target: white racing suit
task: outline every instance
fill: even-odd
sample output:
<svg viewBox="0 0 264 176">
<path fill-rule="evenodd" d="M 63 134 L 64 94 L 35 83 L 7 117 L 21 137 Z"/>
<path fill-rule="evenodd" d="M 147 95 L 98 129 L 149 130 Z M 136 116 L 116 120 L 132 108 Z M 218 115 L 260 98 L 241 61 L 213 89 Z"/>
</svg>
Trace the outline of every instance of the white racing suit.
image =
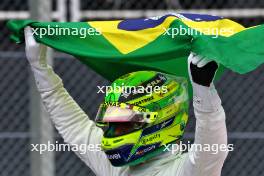
<svg viewBox="0 0 264 176">
<path fill-rule="evenodd" d="M 101 176 L 220 176 L 224 161 L 227 155 L 227 151 L 220 151 L 215 154 L 211 151 L 192 150 L 184 154 L 174 154 L 168 152 L 137 166 L 129 167 L 113 167 L 107 158 L 106 154 L 102 151 L 87 151 L 85 155 L 80 152 L 76 152 L 76 153 L 96 175 Z M 65 141 L 67 143 L 77 145 L 85 144 L 96 145 L 100 144 L 102 139 L 103 131 L 91 120 L 72 98 L 64 88 L 61 80 L 53 71 L 51 67 L 45 68 L 32 68 L 38 89 L 41 95 L 44 105 L 57 129 Z M 202 86 L 196 93 L 197 97 L 194 100 L 194 109 L 196 120 L 195 144 L 227 144 L 227 136 L 225 120 L 225 113 L 221 105 L 221 101 L 216 91 L 210 89 Z"/>
</svg>

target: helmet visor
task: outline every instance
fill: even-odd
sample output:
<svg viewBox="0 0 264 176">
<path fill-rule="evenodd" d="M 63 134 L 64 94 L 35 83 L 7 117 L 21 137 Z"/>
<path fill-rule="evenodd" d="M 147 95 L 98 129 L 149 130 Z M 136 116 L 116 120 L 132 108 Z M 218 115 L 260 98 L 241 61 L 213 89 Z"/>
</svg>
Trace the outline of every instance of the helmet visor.
<svg viewBox="0 0 264 176">
<path fill-rule="evenodd" d="M 96 117 L 95 121 L 98 123 L 117 122 L 139 122 L 150 123 L 154 122 L 157 117 L 158 112 L 149 112 L 144 108 L 139 107 L 122 103 L 114 102 L 116 103 L 105 103 L 101 104 Z"/>
</svg>

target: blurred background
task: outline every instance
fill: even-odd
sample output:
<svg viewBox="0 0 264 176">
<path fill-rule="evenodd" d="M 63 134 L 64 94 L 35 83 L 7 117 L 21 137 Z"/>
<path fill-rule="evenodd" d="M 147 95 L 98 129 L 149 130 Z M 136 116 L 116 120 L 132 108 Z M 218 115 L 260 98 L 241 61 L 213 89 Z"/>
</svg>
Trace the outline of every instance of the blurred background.
<svg viewBox="0 0 264 176">
<path fill-rule="evenodd" d="M 233 19 L 247 27 L 264 23 L 264 0 L 150 0 L 44 0 L 1 0 L 0 5 L 0 81 L 0 176 L 93 176 L 92 171 L 86 166 L 71 152 L 48 152 L 42 155 L 31 151 L 31 143 L 47 143 L 47 141 L 63 141 L 51 124 L 41 105 L 25 56 L 23 44 L 18 45 L 9 41 L 9 32 L 5 26 L 8 19 L 24 19 L 31 18 L 46 21 L 76 21 L 99 20 L 147 17 L 163 15 L 169 12 L 177 13 L 182 12 L 213 14 Z M 241 75 L 227 71 L 217 85 L 227 116 L 227 122 L 229 143 L 234 144 L 235 151 L 230 152 L 222 172 L 222 176 L 259 176 L 264 175 L 263 163 L 264 159 L 264 86 L 264 65 L 249 74 Z M 62 78 L 66 88 L 83 109 L 91 118 L 95 117 L 98 106 L 103 99 L 103 94 L 97 94 L 97 86 L 108 85 L 107 81 L 69 55 L 53 51 L 49 58 L 55 70 Z M 193 141 L 194 127 L 194 117 L 191 107 L 190 114 L 190 119 L 185 139 Z"/>
</svg>

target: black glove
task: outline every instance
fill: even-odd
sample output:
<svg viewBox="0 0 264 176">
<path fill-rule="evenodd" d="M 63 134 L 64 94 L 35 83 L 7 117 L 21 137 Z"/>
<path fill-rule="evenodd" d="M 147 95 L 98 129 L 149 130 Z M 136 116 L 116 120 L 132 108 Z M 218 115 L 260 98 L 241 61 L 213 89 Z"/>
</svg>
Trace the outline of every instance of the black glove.
<svg viewBox="0 0 264 176">
<path fill-rule="evenodd" d="M 215 75 L 218 68 L 218 64 L 210 59 L 194 54 L 196 53 L 191 53 L 188 59 L 188 68 L 189 74 L 193 89 L 193 97 L 194 107 L 201 111 L 208 112 L 214 111 L 218 109 L 221 105 L 221 101 L 214 86 L 213 81 Z"/>
<path fill-rule="evenodd" d="M 210 87 L 210 85 L 213 81 L 215 74 L 218 68 L 218 64 L 214 61 L 206 60 L 209 62 L 204 65 L 205 66 L 199 67 L 197 66 L 199 65 L 192 63 L 194 62 L 190 62 L 190 69 L 193 82 L 197 83 L 198 84 L 203 86 Z M 201 60 L 198 64 L 203 61 L 202 58 Z"/>
</svg>

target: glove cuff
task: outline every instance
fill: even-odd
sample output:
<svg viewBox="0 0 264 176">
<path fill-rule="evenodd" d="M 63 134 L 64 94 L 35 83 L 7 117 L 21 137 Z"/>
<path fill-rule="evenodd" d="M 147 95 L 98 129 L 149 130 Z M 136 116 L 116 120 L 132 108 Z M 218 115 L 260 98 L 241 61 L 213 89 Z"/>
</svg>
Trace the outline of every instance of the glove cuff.
<svg viewBox="0 0 264 176">
<path fill-rule="evenodd" d="M 221 100 L 213 84 L 210 85 L 210 87 L 202 86 L 193 82 L 192 84 L 193 88 L 193 105 L 196 110 L 203 112 L 213 112 L 218 111 L 221 107 Z"/>
<path fill-rule="evenodd" d="M 53 90 L 57 88 L 58 87 L 63 86 L 61 78 L 56 74 L 54 72 L 52 68 L 48 65 L 46 66 L 48 67 L 37 67 L 31 66 L 31 69 L 33 72 L 36 83 L 37 89 L 38 87 L 39 92 L 45 92 Z"/>
</svg>

